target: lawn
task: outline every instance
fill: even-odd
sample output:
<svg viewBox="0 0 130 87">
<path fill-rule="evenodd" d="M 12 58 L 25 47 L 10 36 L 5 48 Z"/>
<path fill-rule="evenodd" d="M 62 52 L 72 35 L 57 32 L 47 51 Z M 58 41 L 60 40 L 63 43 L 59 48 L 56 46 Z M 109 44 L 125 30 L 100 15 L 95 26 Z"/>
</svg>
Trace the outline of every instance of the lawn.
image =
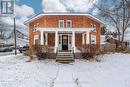
<svg viewBox="0 0 130 87">
<path fill-rule="evenodd" d="M 130 87 L 130 54 L 114 53 L 116 54 L 106 54 L 103 56 L 99 57 L 101 60 L 101 62 L 91 61 L 91 62 L 86 60 L 80 59 L 76 59 L 74 63 L 67 64 L 63 64 L 55 62 L 55 60 L 44 60 L 38 61 L 40 60 L 34 60 L 31 62 L 26 62 L 28 59 L 28 57 L 21 54 L 16 55 L 18 56 L 10 55 L 4 56 L 0 56 L 0 87 Z"/>
</svg>

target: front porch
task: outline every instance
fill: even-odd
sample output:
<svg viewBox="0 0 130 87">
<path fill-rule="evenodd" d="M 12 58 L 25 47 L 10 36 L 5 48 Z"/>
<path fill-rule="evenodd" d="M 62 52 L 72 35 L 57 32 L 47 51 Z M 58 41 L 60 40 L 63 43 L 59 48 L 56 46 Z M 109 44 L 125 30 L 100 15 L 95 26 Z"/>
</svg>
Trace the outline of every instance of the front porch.
<svg viewBox="0 0 130 87">
<path fill-rule="evenodd" d="M 95 30 L 95 28 L 69 28 L 71 29 L 65 28 L 36 28 L 36 31 L 40 32 L 40 44 L 38 45 L 48 46 L 52 46 L 54 49 L 54 53 L 61 52 L 66 52 L 64 51 L 73 52 L 75 53 L 80 52 L 75 48 L 78 46 L 82 46 L 86 44 L 93 44 L 91 43 L 91 39 L 90 32 L 91 32 Z M 34 45 L 36 44 L 38 37 L 37 38 L 35 34 L 34 36 Z M 95 45 L 96 43 L 96 35 L 95 37 Z"/>
</svg>

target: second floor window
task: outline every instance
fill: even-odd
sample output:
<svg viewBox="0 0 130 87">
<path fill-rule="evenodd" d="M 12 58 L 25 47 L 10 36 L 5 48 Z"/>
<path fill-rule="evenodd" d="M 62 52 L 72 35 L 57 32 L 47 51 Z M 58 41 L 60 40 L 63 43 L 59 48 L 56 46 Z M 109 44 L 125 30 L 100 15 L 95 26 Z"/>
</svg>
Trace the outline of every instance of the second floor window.
<svg viewBox="0 0 130 87">
<path fill-rule="evenodd" d="M 59 28 L 64 28 L 64 20 L 59 20 Z"/>
<path fill-rule="evenodd" d="M 67 28 L 71 28 L 72 26 L 72 21 L 71 20 L 67 20 L 66 22 L 66 26 Z"/>
</svg>

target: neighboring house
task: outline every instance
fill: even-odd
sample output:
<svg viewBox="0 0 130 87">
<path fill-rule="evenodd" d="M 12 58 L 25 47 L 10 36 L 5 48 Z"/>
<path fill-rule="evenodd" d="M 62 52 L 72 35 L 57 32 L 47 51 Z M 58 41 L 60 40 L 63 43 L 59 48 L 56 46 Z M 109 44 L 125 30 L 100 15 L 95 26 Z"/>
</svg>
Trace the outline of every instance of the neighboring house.
<svg viewBox="0 0 130 87">
<path fill-rule="evenodd" d="M 21 47 L 29 45 L 29 41 L 28 40 L 17 37 L 16 39 L 17 43 L 17 47 Z M 14 44 L 15 40 L 14 42 L 14 38 L 11 38 L 7 40 L 6 43 L 7 44 Z"/>
<path fill-rule="evenodd" d="M 104 23 L 95 17 L 89 14 L 79 13 L 61 13 L 55 14 L 57 13 L 42 13 L 44 14 L 40 14 L 32 18 L 25 22 L 25 26 L 26 24 L 29 28 L 29 48 L 32 49 L 33 49 L 35 45 L 45 45 L 49 46 L 54 47 L 54 51 L 56 54 L 57 49 L 63 51 L 68 51 L 74 48 L 74 52 L 76 53 L 76 48 L 85 44 L 96 44 L 100 45 L 100 38 L 101 28 L 104 24 Z"/>
<path fill-rule="evenodd" d="M 101 40 L 100 38 L 100 44 L 102 45 L 106 44 L 106 35 L 102 35 L 100 36 Z"/>
</svg>

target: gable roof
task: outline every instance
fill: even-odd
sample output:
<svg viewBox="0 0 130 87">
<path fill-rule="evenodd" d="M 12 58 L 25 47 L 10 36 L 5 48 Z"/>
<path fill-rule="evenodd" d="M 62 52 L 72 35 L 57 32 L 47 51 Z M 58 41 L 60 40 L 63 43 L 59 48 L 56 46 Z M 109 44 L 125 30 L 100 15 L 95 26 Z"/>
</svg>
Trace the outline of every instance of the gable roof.
<svg viewBox="0 0 130 87">
<path fill-rule="evenodd" d="M 29 24 L 31 22 L 40 18 L 44 16 L 53 15 L 72 15 L 77 16 L 75 15 L 80 16 L 85 16 L 89 17 L 89 18 L 94 20 L 98 22 L 103 26 L 105 25 L 104 22 L 103 22 L 97 18 L 90 14 L 82 13 L 52 13 L 48 12 L 50 13 L 43 13 L 36 15 L 23 23 L 26 25 Z"/>
</svg>

